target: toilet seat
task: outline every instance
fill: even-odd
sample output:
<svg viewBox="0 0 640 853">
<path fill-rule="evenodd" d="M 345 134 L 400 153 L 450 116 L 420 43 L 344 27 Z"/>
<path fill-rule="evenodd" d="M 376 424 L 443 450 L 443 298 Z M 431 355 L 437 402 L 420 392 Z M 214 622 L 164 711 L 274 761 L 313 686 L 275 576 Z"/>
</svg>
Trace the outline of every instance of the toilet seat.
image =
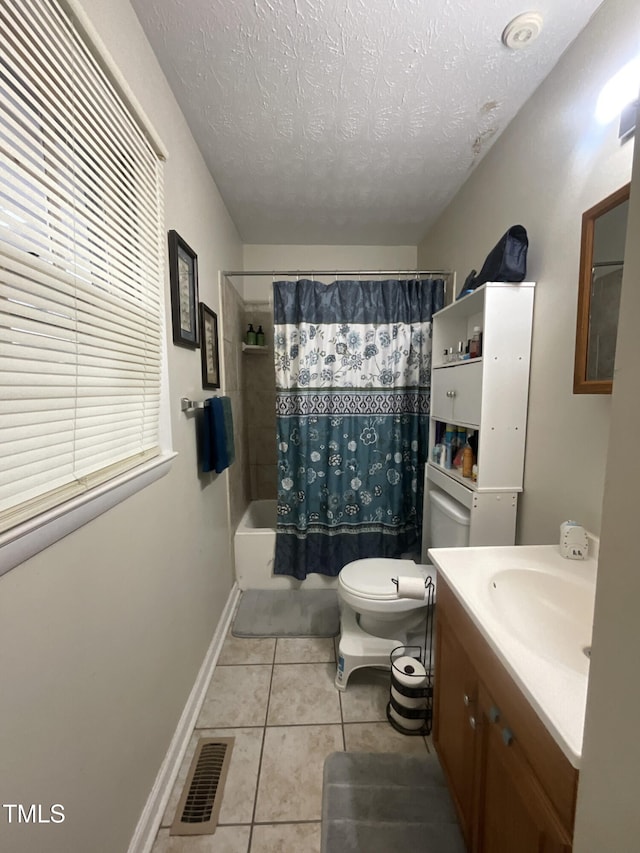
<svg viewBox="0 0 640 853">
<path fill-rule="evenodd" d="M 338 594 L 340 599 L 360 614 L 375 614 L 376 620 L 397 621 L 400 614 L 407 614 L 425 606 L 425 602 L 418 599 L 398 598 L 396 588 L 391 579 L 401 575 L 426 579 L 429 567 L 416 564 L 412 561 L 387 558 L 367 558 L 349 563 L 341 570 L 338 581 Z M 364 616 L 367 622 L 370 616 Z"/>
<path fill-rule="evenodd" d="M 340 572 L 338 584 L 342 592 L 359 599 L 375 602 L 396 602 L 409 600 L 398 598 L 396 587 L 391 580 L 401 575 L 426 579 L 426 567 L 416 564 L 412 561 L 387 558 L 368 558 L 354 561 L 346 565 Z"/>
</svg>

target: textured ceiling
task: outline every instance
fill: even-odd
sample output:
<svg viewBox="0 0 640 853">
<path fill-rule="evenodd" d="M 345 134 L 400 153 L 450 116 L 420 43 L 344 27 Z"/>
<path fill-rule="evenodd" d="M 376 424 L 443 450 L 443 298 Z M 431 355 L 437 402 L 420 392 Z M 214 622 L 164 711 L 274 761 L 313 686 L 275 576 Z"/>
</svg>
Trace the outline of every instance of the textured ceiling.
<svg viewBox="0 0 640 853">
<path fill-rule="evenodd" d="M 417 244 L 474 167 L 586 23 L 602 0 L 534 0 L 533 7 L 545 17 L 540 39 L 519 52 L 505 48 L 499 39 L 507 22 L 532 7 L 515 0 L 131 0 L 242 238 L 245 243 L 403 245 Z"/>
</svg>

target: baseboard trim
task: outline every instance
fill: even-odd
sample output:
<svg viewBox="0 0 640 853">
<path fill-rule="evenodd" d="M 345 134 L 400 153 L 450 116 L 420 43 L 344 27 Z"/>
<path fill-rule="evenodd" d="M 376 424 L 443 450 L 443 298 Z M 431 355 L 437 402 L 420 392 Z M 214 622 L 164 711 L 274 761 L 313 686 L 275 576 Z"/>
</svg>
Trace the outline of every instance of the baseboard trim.
<svg viewBox="0 0 640 853">
<path fill-rule="evenodd" d="M 229 629 L 240 593 L 238 585 L 234 583 L 219 622 L 173 736 L 133 835 L 127 853 L 150 853 L 157 835 L 165 809 L 203 702 L 224 641 Z"/>
</svg>

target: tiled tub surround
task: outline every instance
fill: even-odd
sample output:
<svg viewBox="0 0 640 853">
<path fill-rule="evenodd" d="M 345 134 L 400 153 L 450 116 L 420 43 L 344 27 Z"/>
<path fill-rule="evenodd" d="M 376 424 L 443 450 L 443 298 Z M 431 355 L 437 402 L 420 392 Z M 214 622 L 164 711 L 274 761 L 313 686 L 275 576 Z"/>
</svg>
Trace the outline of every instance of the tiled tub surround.
<svg viewBox="0 0 640 853">
<path fill-rule="evenodd" d="M 335 751 L 397 752 L 423 754 L 432 749 L 428 738 L 402 736 L 385 720 L 389 686 L 389 672 L 363 669 L 354 673 L 344 694 L 334 689 L 335 663 L 335 644 L 333 639 L 243 639 L 227 636 L 179 774 L 166 809 L 152 853 L 320 853 L 320 827 L 323 767 L 326 756 Z M 216 834 L 197 838 L 169 836 L 170 827 L 198 737 L 232 736 L 236 738 L 223 798 Z"/>
<path fill-rule="evenodd" d="M 251 322 L 256 330 L 261 324 L 265 335 L 266 352 L 247 351 L 242 354 L 244 383 L 244 409 L 247 420 L 247 434 L 251 500 L 272 499 L 277 498 L 276 416 L 275 411 L 276 392 L 273 347 L 273 311 L 268 302 L 246 302 L 244 306 L 244 331 Z"/>
<path fill-rule="evenodd" d="M 250 499 L 250 477 L 248 432 L 246 423 L 247 417 L 243 387 L 246 375 L 241 346 L 244 334 L 245 307 L 243 301 L 229 280 L 223 277 L 221 286 L 222 298 L 224 365 L 224 392 L 231 398 L 234 422 L 235 462 L 228 468 L 231 530 L 235 529 L 243 514 Z M 212 391 L 202 394 L 206 397 L 218 392 Z"/>
</svg>

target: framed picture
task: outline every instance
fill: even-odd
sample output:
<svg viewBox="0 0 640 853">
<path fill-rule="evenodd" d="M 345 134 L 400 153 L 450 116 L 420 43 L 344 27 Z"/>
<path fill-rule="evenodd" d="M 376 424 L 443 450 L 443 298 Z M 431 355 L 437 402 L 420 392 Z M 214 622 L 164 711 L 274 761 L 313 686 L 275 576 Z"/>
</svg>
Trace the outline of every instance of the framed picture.
<svg viewBox="0 0 640 853">
<path fill-rule="evenodd" d="M 197 314 L 198 297 L 197 255 L 179 235 L 174 229 L 168 232 L 170 282 L 172 315 L 173 343 L 194 349 L 199 346 L 198 312 Z"/>
<path fill-rule="evenodd" d="M 220 388 L 217 315 L 201 301 L 200 306 L 201 349 L 202 381 L 203 388 Z"/>
</svg>

